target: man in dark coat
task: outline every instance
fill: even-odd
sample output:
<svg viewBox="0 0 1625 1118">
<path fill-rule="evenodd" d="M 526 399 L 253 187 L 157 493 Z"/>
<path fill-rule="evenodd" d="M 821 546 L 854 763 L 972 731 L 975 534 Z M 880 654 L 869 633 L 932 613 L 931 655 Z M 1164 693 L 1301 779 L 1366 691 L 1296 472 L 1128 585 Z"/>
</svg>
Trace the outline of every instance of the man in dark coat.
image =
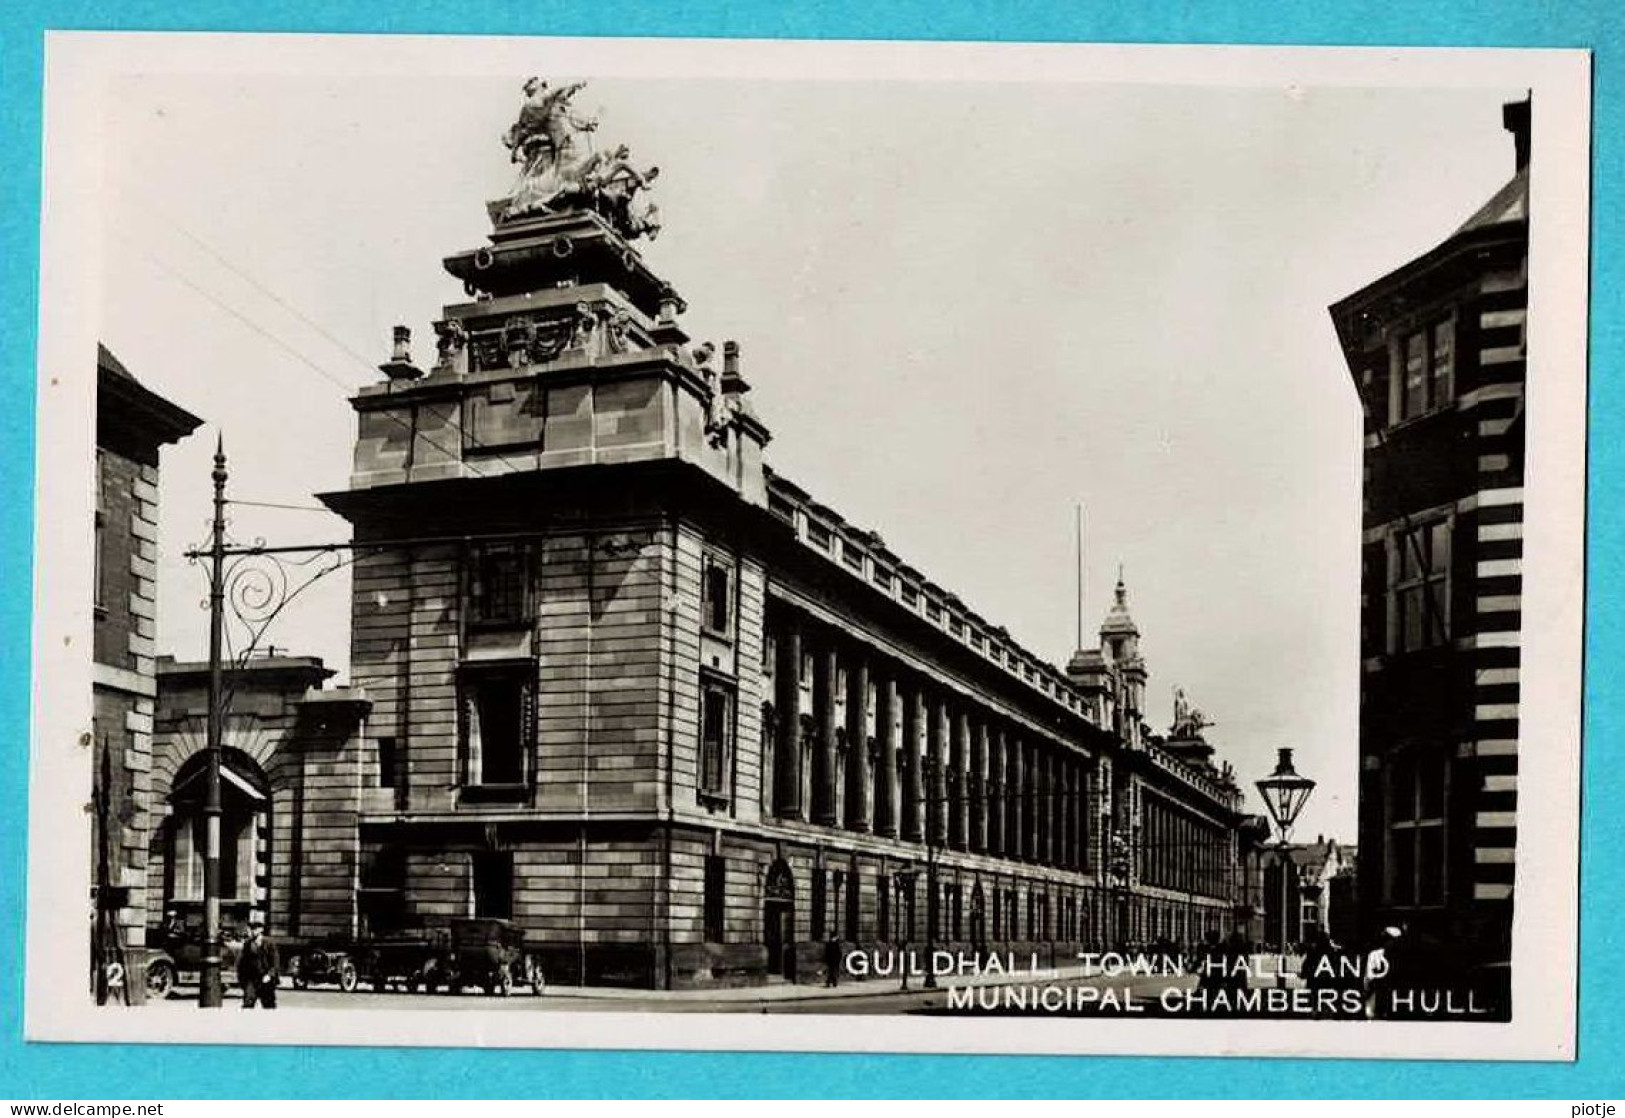
<svg viewBox="0 0 1625 1118">
<path fill-rule="evenodd" d="M 243 1008 L 254 1008 L 259 1005 L 269 1009 L 276 1009 L 276 991 L 280 973 L 280 962 L 277 947 L 264 933 L 264 922 L 256 919 L 250 922 L 247 939 L 240 950 L 237 965 L 238 978 L 243 991 Z"/>
<path fill-rule="evenodd" d="M 838 987 L 842 958 L 842 943 L 836 934 L 831 933 L 826 942 L 824 953 L 826 968 L 826 980 L 829 987 Z"/>
</svg>

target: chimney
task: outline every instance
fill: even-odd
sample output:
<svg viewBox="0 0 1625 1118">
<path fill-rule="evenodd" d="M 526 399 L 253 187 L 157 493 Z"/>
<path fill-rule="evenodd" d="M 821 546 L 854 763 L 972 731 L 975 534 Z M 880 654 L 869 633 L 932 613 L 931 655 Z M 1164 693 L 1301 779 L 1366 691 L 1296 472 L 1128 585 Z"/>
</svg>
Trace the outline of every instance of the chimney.
<svg viewBox="0 0 1625 1118">
<path fill-rule="evenodd" d="M 1508 103 L 1503 106 L 1503 127 L 1513 134 L 1515 145 L 1515 169 L 1522 172 L 1528 165 L 1530 152 L 1531 118 L 1531 99 L 1527 95 L 1523 100 Z"/>
<path fill-rule="evenodd" d="M 736 341 L 728 340 L 723 343 L 723 367 L 720 385 L 723 392 L 732 394 L 748 392 L 749 386 L 742 376 L 739 367 L 740 347 Z"/>
<path fill-rule="evenodd" d="M 392 334 L 392 351 L 390 360 L 378 367 L 392 380 L 410 380 L 423 376 L 423 372 L 412 364 L 410 352 L 411 331 L 406 325 L 395 325 Z"/>
</svg>

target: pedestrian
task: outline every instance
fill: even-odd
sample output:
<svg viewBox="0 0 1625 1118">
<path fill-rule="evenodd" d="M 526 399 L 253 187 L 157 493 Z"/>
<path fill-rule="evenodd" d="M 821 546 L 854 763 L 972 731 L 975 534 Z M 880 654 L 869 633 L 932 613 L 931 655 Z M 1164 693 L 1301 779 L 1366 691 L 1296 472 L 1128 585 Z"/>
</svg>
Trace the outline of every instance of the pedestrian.
<svg viewBox="0 0 1625 1118">
<path fill-rule="evenodd" d="M 255 919 L 249 923 L 247 940 L 242 945 L 237 962 L 238 979 L 243 991 L 243 1008 L 252 1009 L 258 1005 L 268 1009 L 276 1009 L 276 991 L 280 974 L 280 962 L 277 946 L 266 936 L 263 920 Z"/>
<path fill-rule="evenodd" d="M 1385 1020 L 1393 1011 L 1392 994 L 1395 988 L 1396 971 L 1402 969 L 1403 931 L 1399 926 L 1390 926 L 1383 929 L 1376 944 L 1366 955 L 1362 971 L 1366 986 L 1366 1017 Z"/>
<path fill-rule="evenodd" d="M 1252 964 L 1251 955 L 1251 947 L 1241 928 L 1235 928 L 1225 944 L 1225 953 L 1228 969 L 1228 986 L 1234 990 L 1245 990 L 1249 985 L 1249 976 Z"/>
<path fill-rule="evenodd" d="M 841 963 L 842 947 L 840 939 L 832 932 L 826 941 L 824 954 L 825 958 L 827 986 L 832 987 L 838 987 Z"/>
<path fill-rule="evenodd" d="M 899 941 L 897 949 L 901 962 L 900 968 L 901 974 L 901 991 L 909 991 L 910 968 L 912 964 L 911 946 L 909 940 L 905 937 Z"/>
<path fill-rule="evenodd" d="M 1206 990 L 1224 989 L 1230 985 L 1230 964 L 1229 953 L 1221 939 L 1218 929 L 1210 929 L 1206 933 L 1203 947 L 1195 962 L 1198 972 L 1198 988 Z"/>
</svg>

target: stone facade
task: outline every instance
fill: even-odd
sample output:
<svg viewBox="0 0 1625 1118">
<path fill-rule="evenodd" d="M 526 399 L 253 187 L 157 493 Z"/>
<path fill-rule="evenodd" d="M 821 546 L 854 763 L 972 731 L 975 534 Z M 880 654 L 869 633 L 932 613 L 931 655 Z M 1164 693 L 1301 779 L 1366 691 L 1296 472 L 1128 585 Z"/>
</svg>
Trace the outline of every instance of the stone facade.
<svg viewBox="0 0 1625 1118">
<path fill-rule="evenodd" d="M 1503 976 L 1510 956 L 1517 797 L 1525 383 L 1527 374 L 1529 103 L 1507 104 L 1503 122 L 1516 138 L 1515 175 L 1444 243 L 1333 306 L 1332 315 L 1365 412 L 1359 893 L 1369 935 L 1387 925 L 1406 926 L 1418 944 L 1466 971 Z"/>
<path fill-rule="evenodd" d="M 676 319 L 684 306 L 613 223 L 591 208 L 515 212 L 495 202 L 491 244 L 446 259 L 471 299 L 445 308 L 434 365 L 419 369 L 402 330 L 383 382 L 357 394 L 358 440 L 350 489 L 321 498 L 355 526 L 352 682 L 371 702 L 360 770 L 372 775 L 359 812 L 357 926 L 367 929 L 474 914 L 515 919 L 542 949 L 551 982 L 672 987 L 820 978 L 827 943 L 1038 949 L 1047 959 L 1085 946 L 1191 938 L 1229 927 L 1239 895 L 1240 790 L 1200 737 L 1167 741 L 1144 725 L 1145 666 L 1122 584 L 1100 640 L 1062 671 L 1036 657 L 886 547 L 764 464 L 768 430 L 754 413 L 737 346 L 693 346 Z"/>
</svg>

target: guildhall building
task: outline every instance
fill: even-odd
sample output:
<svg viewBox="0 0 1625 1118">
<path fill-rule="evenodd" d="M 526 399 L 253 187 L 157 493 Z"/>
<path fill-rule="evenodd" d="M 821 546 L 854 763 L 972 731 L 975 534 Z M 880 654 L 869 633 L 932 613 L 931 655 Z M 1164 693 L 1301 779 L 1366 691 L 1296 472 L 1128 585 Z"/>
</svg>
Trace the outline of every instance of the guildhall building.
<svg viewBox="0 0 1625 1118">
<path fill-rule="evenodd" d="M 352 398 L 359 427 L 349 488 L 321 498 L 354 527 L 351 701 L 365 706 L 353 732 L 324 736 L 308 761 L 322 818 L 302 839 L 306 900 L 298 932 L 360 934 L 467 915 L 512 918 L 544 952 L 550 982 L 669 988 L 821 979 L 829 940 L 853 947 L 1037 952 L 1064 962 L 1073 951 L 1194 940 L 1246 924 L 1242 795 L 1228 765 L 1216 763 L 1199 714 L 1181 700 L 1166 736 L 1145 725 L 1147 670 L 1122 579 L 1096 647 L 1080 649 L 1063 669 L 1043 661 L 887 545 L 767 465 L 768 428 L 755 409 L 737 345 L 694 344 L 679 323 L 684 300 L 647 266 L 636 244 L 659 228 L 649 181 L 625 150 L 589 152 L 570 87 L 534 81 L 506 143 L 522 171 L 511 196 L 490 203 L 490 242 L 444 260 L 468 297 L 444 308 L 433 361 L 415 365 L 404 328 L 380 380 Z M 354 880 L 353 902 L 311 907 L 309 896 L 341 897 Z M 279 924 L 274 888 L 260 902 Z"/>
</svg>

